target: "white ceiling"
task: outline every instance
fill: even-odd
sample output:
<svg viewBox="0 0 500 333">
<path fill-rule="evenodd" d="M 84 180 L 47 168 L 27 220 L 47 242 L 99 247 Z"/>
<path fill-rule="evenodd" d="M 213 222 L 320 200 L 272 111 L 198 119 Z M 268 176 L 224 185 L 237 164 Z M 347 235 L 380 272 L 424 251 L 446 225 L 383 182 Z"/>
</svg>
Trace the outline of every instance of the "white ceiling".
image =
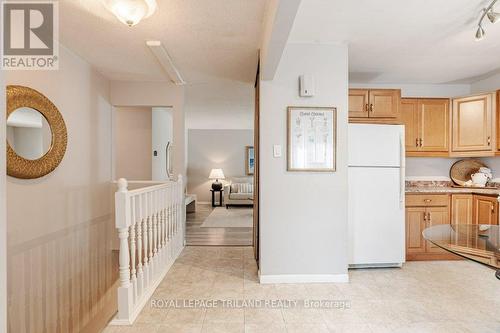
<svg viewBox="0 0 500 333">
<path fill-rule="evenodd" d="M 60 0 L 60 37 L 62 44 L 78 54 L 94 66 L 107 77 L 114 80 L 169 81 L 155 58 L 145 44 L 145 40 L 160 40 L 166 47 L 174 62 L 188 83 L 210 82 L 214 77 L 247 82 L 253 82 L 255 78 L 258 51 L 266 0 L 157 0 L 158 10 L 153 16 L 130 28 L 121 23 L 104 8 L 100 0 Z"/>
<path fill-rule="evenodd" d="M 488 74 L 493 73 L 500 68 L 500 23 L 493 25 L 485 19 L 486 39 L 477 43 L 474 38 L 481 9 L 492 1 L 490 0 L 324 0 L 302 0 L 290 38 L 291 42 L 349 43 L 350 76 L 351 82 L 376 83 L 471 83 Z M 496 7 L 500 12 L 500 2 Z"/>
<path fill-rule="evenodd" d="M 486 38 L 480 42 L 473 40 L 480 9 L 489 4 L 488 0 L 302 0 L 290 37 L 290 42 L 349 43 L 350 82 L 377 83 L 470 83 L 500 69 L 500 23 L 493 25 L 485 21 Z M 216 78 L 253 83 L 266 3 L 271 0 L 157 0 L 159 7 L 156 13 L 133 28 L 126 27 L 104 8 L 100 0 L 60 0 L 60 34 L 62 43 L 85 59 L 111 80 L 127 80 L 168 81 L 167 77 L 150 51 L 145 45 L 145 41 L 151 39 L 162 41 L 188 84 L 210 82 Z"/>
</svg>

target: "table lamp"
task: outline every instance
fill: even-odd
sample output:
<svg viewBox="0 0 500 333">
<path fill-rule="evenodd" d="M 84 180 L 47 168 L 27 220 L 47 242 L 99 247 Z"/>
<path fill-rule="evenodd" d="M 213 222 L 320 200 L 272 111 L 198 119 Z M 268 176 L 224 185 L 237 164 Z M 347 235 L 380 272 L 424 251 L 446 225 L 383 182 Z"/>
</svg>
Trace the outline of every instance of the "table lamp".
<svg viewBox="0 0 500 333">
<path fill-rule="evenodd" d="M 209 176 L 209 179 L 213 179 L 217 180 L 213 183 L 212 184 L 212 189 L 216 191 L 219 191 L 223 189 L 222 183 L 219 182 L 219 179 L 224 179 L 225 177 L 222 169 L 212 169 Z"/>
</svg>

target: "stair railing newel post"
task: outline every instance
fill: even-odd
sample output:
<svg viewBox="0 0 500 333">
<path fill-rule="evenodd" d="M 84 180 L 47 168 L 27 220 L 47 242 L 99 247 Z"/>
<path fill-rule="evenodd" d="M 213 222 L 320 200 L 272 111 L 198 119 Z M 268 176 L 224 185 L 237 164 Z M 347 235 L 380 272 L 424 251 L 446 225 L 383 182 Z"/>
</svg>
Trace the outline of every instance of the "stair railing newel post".
<svg viewBox="0 0 500 333">
<path fill-rule="evenodd" d="M 128 190 L 128 184 L 126 179 L 122 178 L 118 182 L 118 190 L 115 194 L 115 225 L 118 230 L 119 242 L 120 242 L 119 251 L 119 278 L 120 284 L 118 288 L 118 319 L 126 319 L 130 317 L 133 307 L 133 287 L 131 283 L 130 258 L 129 245 L 129 228 L 131 224 L 130 204 Z"/>
</svg>

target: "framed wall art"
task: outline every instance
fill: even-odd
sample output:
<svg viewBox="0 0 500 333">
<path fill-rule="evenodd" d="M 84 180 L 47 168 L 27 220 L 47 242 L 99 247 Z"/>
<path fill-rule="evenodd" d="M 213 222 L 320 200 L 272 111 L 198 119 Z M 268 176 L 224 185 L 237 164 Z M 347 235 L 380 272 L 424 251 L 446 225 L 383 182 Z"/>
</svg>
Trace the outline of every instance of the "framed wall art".
<svg viewBox="0 0 500 333">
<path fill-rule="evenodd" d="M 336 108 L 334 107 L 288 107 L 287 122 L 287 171 L 320 172 L 332 172 L 336 171 Z"/>
<path fill-rule="evenodd" d="M 254 147 L 252 146 L 246 146 L 246 162 L 245 167 L 247 176 L 248 175 L 252 175 L 254 174 L 255 164 L 255 158 Z"/>
</svg>

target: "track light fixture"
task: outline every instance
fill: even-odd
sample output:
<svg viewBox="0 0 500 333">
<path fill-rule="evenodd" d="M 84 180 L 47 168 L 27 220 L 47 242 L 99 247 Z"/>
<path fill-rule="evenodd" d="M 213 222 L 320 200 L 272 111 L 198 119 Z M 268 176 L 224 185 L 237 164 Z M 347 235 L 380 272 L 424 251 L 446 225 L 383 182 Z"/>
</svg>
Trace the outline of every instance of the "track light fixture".
<svg viewBox="0 0 500 333">
<path fill-rule="evenodd" d="M 483 9 L 483 12 L 480 19 L 478 23 L 478 29 L 477 29 L 475 37 L 477 41 L 484 39 L 485 35 L 485 31 L 483 28 L 483 21 L 486 16 L 490 22 L 493 23 L 497 23 L 500 19 L 500 13 L 494 12 L 493 7 L 498 0 L 493 0 L 489 6 L 488 7 Z"/>
</svg>

